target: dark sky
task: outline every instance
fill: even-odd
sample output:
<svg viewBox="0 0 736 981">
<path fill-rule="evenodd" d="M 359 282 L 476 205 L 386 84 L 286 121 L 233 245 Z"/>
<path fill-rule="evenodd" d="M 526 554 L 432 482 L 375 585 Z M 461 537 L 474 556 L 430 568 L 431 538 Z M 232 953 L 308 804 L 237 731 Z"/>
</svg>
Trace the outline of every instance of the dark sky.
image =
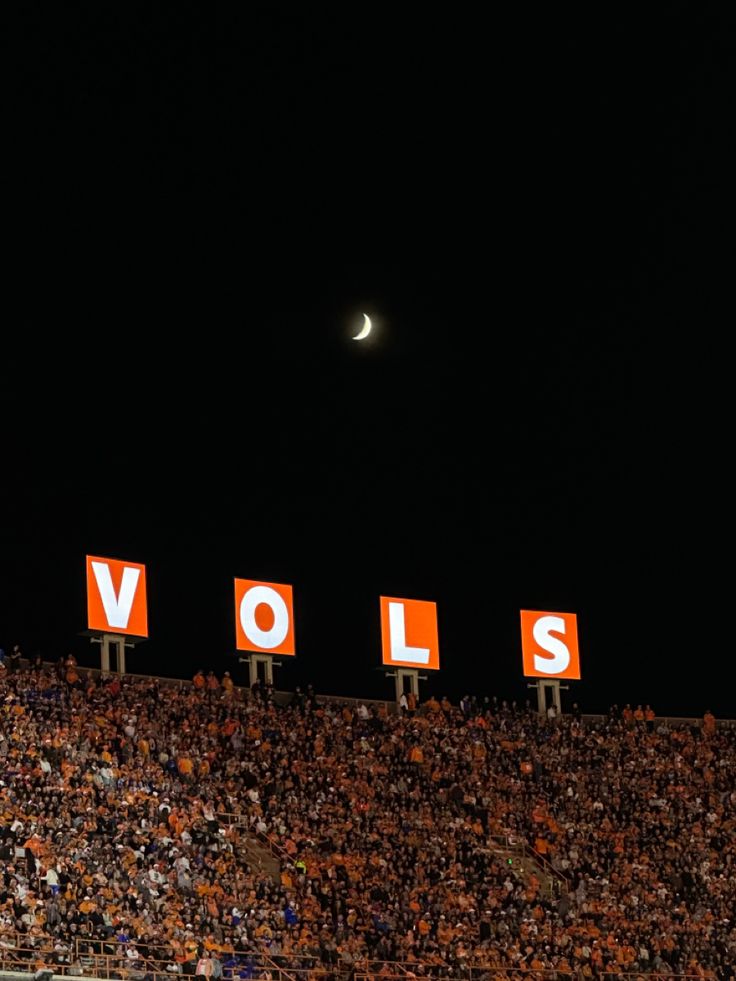
<svg viewBox="0 0 736 981">
<path fill-rule="evenodd" d="M 393 689 L 380 671 L 379 594 L 435 600 L 443 671 L 422 689 L 456 697 L 469 690 L 523 700 L 530 694 L 521 675 L 519 609 L 577 612 L 583 677 L 566 696 L 593 712 L 615 701 L 650 702 L 659 713 L 733 713 L 725 578 L 731 513 L 726 507 L 731 301 L 723 301 L 732 242 L 722 206 L 733 179 L 725 154 L 733 121 L 725 78 L 734 36 L 686 4 L 672 4 L 657 22 L 585 21 L 479 24 L 445 12 L 444 19 L 327 12 L 211 14 L 182 5 L 162 15 L 142 6 L 111 12 L 28 13 L 15 34 L 7 87 L 11 96 L 4 357 L 2 361 L 3 488 L 0 642 L 55 657 L 72 649 L 88 664 L 95 654 L 84 637 L 84 554 L 109 555 L 148 563 L 151 639 L 130 657 L 130 669 L 189 677 L 197 666 L 243 670 L 233 659 L 233 576 L 294 584 L 298 657 L 276 676 L 282 688 L 313 680 L 319 690 L 383 698 Z M 351 341 L 365 310 L 377 323 L 370 344 Z"/>
</svg>

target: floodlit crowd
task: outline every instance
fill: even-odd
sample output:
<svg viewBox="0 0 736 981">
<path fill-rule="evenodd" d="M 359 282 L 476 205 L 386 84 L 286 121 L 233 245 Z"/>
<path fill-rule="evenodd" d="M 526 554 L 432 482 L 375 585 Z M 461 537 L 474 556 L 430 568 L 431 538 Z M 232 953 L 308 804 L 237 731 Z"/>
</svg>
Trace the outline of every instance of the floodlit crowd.
<svg viewBox="0 0 736 981">
<path fill-rule="evenodd" d="M 0 666 L 0 959 L 5 967 L 99 973 L 102 955 L 107 973 L 120 978 L 157 973 L 272 979 L 280 967 L 298 979 L 306 969 L 346 977 L 364 973 L 492 979 L 511 968 L 579 978 L 628 975 L 736 977 L 736 728 L 718 724 L 709 712 L 692 725 L 660 722 L 649 707 L 612 709 L 607 718 L 583 718 L 579 711 L 545 719 L 529 709 L 468 695 L 454 706 L 446 699 L 404 705 L 397 715 L 365 704 L 336 704 L 297 690 L 289 705 L 278 705 L 269 689 L 246 691 L 211 672 L 197 672 L 191 685 L 164 688 L 156 679 L 94 678 L 70 657 L 53 666 L 39 662 Z"/>
</svg>

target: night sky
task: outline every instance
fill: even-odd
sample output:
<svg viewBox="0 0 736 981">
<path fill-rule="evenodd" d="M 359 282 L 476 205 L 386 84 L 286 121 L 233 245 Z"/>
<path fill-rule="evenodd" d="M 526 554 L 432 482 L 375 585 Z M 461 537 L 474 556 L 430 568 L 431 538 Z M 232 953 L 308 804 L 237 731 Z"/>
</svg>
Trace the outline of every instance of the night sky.
<svg viewBox="0 0 736 981">
<path fill-rule="evenodd" d="M 246 677 L 234 654 L 232 577 L 291 583 L 295 590 L 297 658 L 277 672 L 277 688 L 313 682 L 318 691 L 390 698 L 380 665 L 379 594 L 436 601 L 442 671 L 422 686 L 422 695 L 492 694 L 522 702 L 531 695 L 521 674 L 519 609 L 577 612 L 583 679 L 563 695 L 590 711 L 649 702 L 659 714 L 734 715 L 727 587 L 731 516 L 727 496 L 731 299 L 725 300 L 733 240 L 722 207 L 733 177 L 724 154 L 733 120 L 724 79 L 734 37 L 684 4 L 672 4 L 660 21 L 480 25 L 458 19 L 382 20 L 377 13 L 209 14 L 182 5 L 163 16 L 135 6 L 122 14 L 59 11 L 53 24 L 33 12 L 19 25 L 9 79 L 11 100 L 4 347 L 1 374 L 2 459 L 0 646 L 97 663 L 85 630 L 84 555 L 117 557 L 148 564 L 150 640 L 129 655 L 129 669 L 188 678 L 199 667 Z M 371 338 L 354 343 L 364 311 L 375 320 Z"/>
</svg>

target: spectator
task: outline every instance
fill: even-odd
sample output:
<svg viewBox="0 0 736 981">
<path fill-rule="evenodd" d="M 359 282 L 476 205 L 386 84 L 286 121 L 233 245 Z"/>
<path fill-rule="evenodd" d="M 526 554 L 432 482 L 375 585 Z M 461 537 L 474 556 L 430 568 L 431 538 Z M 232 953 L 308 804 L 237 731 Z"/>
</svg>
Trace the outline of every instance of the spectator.
<svg viewBox="0 0 736 981">
<path fill-rule="evenodd" d="M 708 738 L 714 735 L 716 731 L 716 722 L 715 717 L 711 711 L 707 708 L 703 718 L 703 729 L 704 733 Z"/>
<path fill-rule="evenodd" d="M 231 677 L 230 672 L 226 670 L 223 674 L 222 683 L 223 694 L 225 698 L 229 698 L 233 697 L 234 691 L 234 684 Z"/>
<path fill-rule="evenodd" d="M 645 708 L 645 720 L 647 729 L 650 733 L 654 731 L 654 726 L 656 715 L 654 711 L 648 703 Z"/>
<path fill-rule="evenodd" d="M 22 652 L 19 644 L 15 644 L 12 649 L 8 659 L 7 667 L 10 672 L 14 672 L 18 671 L 21 665 L 23 658 Z"/>
<path fill-rule="evenodd" d="M 324 699 L 307 712 L 266 702 L 202 698 L 194 686 L 162 689 L 153 681 L 122 676 L 114 696 L 110 684 L 72 688 L 45 666 L 37 680 L 26 667 L 0 681 L 0 750 L 6 745 L 0 779 L 0 886 L 24 925 L 25 936 L 102 958 L 117 972 L 194 974 L 202 961 L 224 961 L 230 978 L 282 971 L 381 974 L 380 963 L 394 962 L 415 976 L 501 979 L 509 969 L 579 977 L 651 973 L 728 977 L 736 949 L 733 829 L 736 825 L 736 730 L 715 722 L 698 726 L 622 724 L 619 718 L 558 717 L 554 726 L 511 704 L 475 700 L 470 706 L 428 705 L 414 716 L 355 712 Z M 25 699 L 29 689 L 59 696 Z M 273 874 L 265 864 L 276 855 L 281 866 Z M 0 932 L 9 908 L 0 902 Z"/>
</svg>

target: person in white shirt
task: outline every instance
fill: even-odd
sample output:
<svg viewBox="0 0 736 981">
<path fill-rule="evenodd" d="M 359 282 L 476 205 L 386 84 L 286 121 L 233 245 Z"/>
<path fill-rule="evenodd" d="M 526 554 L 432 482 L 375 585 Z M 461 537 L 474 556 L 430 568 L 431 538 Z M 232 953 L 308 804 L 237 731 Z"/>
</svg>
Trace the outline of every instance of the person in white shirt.
<svg viewBox="0 0 736 981">
<path fill-rule="evenodd" d="M 46 872 L 43 878 L 50 890 L 52 896 L 56 896 L 59 891 L 59 877 L 57 869 L 54 865 L 50 865 L 46 870 Z"/>
</svg>

